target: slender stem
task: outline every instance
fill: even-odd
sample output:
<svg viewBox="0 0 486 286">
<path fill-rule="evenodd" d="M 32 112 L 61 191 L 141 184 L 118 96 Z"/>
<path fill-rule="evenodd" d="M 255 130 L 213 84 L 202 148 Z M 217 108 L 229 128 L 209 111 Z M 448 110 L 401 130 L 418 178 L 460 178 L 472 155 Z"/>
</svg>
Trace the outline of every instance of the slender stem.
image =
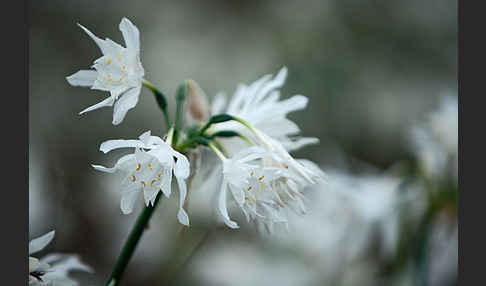
<svg viewBox="0 0 486 286">
<path fill-rule="evenodd" d="M 131 231 L 127 240 L 116 262 L 112 273 L 109 279 L 106 284 L 106 286 L 114 286 L 118 285 L 128 264 L 149 221 L 162 195 L 161 191 L 157 196 L 153 206 L 146 206 L 142 212 L 137 219 L 135 225 Z"/>
<path fill-rule="evenodd" d="M 166 125 L 167 129 L 171 125 L 167 109 L 167 102 L 165 97 L 161 91 L 157 89 L 157 87 L 150 82 L 144 79 L 142 81 L 142 85 L 152 91 L 159 106 L 163 112 Z"/>
<path fill-rule="evenodd" d="M 208 145 L 222 161 L 226 160 L 227 159 L 221 151 L 220 151 L 211 141 Z"/>
</svg>

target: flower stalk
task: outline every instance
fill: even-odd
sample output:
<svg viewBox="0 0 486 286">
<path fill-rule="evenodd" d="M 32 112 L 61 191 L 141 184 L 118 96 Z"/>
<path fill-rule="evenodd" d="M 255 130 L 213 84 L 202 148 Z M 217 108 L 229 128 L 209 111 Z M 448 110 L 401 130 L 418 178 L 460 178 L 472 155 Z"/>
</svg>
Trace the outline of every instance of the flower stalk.
<svg viewBox="0 0 486 286">
<path fill-rule="evenodd" d="M 157 89 L 157 87 L 150 82 L 144 79 L 142 81 L 142 85 L 153 92 L 155 98 L 159 106 L 163 113 L 167 129 L 171 124 L 167 109 L 167 103 L 166 99 L 164 95 L 161 91 Z"/>
</svg>

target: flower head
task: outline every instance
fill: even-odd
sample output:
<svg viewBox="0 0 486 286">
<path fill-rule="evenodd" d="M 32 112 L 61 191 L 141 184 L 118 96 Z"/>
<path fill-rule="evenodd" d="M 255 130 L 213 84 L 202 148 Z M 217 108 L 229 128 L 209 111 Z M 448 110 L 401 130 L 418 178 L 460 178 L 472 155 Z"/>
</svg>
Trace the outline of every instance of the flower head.
<svg viewBox="0 0 486 286">
<path fill-rule="evenodd" d="M 95 42 L 101 50 L 103 56 L 94 61 L 92 67 L 96 70 L 81 70 L 65 79 L 73 86 L 82 86 L 110 92 L 110 97 L 80 112 L 80 114 L 106 106 L 110 106 L 114 105 L 113 124 L 116 125 L 122 122 L 128 110 L 132 108 L 137 104 L 142 85 L 142 80 L 145 73 L 140 61 L 140 49 L 139 30 L 127 18 L 123 18 L 119 26 L 121 32 L 125 41 L 126 47 L 124 47 L 107 38 L 104 40 L 96 36 L 90 31 L 82 25 L 78 24 Z"/>
<path fill-rule="evenodd" d="M 296 95 L 284 100 L 280 99 L 280 89 L 285 82 L 287 75 L 287 68 L 283 67 L 273 79 L 271 75 L 266 75 L 249 85 L 244 84 L 240 84 L 231 98 L 228 103 L 225 95 L 221 93 L 216 96 L 212 103 L 211 112 L 213 115 L 221 113 L 225 113 L 243 119 L 269 136 L 280 142 L 287 151 L 292 151 L 309 144 L 315 144 L 319 142 L 318 138 L 302 137 L 298 137 L 300 130 L 297 124 L 286 118 L 288 113 L 306 108 L 308 101 L 307 97 L 300 95 Z M 236 122 L 229 121 L 214 126 L 214 130 L 234 130 L 251 137 L 250 132 Z"/>
<path fill-rule="evenodd" d="M 218 206 L 224 221 L 230 228 L 238 228 L 238 224 L 230 219 L 228 215 L 226 197 L 228 190 L 245 215 L 248 221 L 254 221 L 262 223 L 271 232 L 274 223 L 287 223 L 286 212 L 289 208 L 301 213 L 305 211 L 302 200 L 302 195 L 299 188 L 303 180 L 284 169 L 268 166 L 264 163 L 270 155 L 267 151 L 260 147 L 255 146 L 242 150 L 228 159 L 223 158 L 223 180 L 220 191 Z"/>
<path fill-rule="evenodd" d="M 150 130 L 140 135 L 139 140 L 110 140 L 101 144 L 100 150 L 105 153 L 117 148 L 134 148 L 134 153 L 126 155 L 120 158 L 113 168 L 109 168 L 98 165 L 92 165 L 97 170 L 110 173 L 118 171 L 123 173 L 124 177 L 121 183 L 122 194 L 121 203 L 121 209 L 124 214 L 128 214 L 132 212 L 134 205 L 142 193 L 146 205 L 154 204 L 156 197 L 161 190 L 167 198 L 171 193 L 172 173 L 176 178 L 179 187 L 180 199 L 178 217 L 181 224 L 188 225 L 189 221 L 187 214 L 183 208 L 187 190 L 185 179 L 189 176 L 190 167 L 187 158 L 182 154 L 176 151 L 166 142 L 156 136 L 151 136 Z"/>
<path fill-rule="evenodd" d="M 68 272 L 72 270 L 80 270 L 92 272 L 92 269 L 88 266 L 82 263 L 77 256 L 73 255 L 55 254 L 51 254 L 39 260 L 39 259 L 29 256 L 29 285 L 43 286 L 52 285 L 80 285 L 68 277 Z M 29 242 L 29 255 L 33 254 L 43 249 L 51 242 L 54 237 L 55 232 L 52 231 L 42 236 L 34 239 Z"/>
</svg>

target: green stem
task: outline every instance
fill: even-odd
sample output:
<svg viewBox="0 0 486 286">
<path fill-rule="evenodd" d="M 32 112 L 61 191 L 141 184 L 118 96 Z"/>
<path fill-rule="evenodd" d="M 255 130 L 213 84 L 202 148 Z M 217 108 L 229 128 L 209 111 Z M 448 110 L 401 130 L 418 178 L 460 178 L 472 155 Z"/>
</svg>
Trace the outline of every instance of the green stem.
<svg viewBox="0 0 486 286">
<path fill-rule="evenodd" d="M 137 219 L 134 227 L 130 233 L 128 238 L 116 262 L 112 273 L 105 286 L 114 286 L 118 285 L 129 262 L 134 252 L 143 233 L 146 228 L 151 217 L 162 195 L 161 191 L 157 196 L 153 206 L 146 206 L 142 212 Z"/>
<path fill-rule="evenodd" d="M 222 161 L 223 161 L 227 159 L 224 155 L 214 144 L 215 143 L 210 142 L 208 145 Z"/>
<path fill-rule="evenodd" d="M 168 114 L 167 107 L 167 103 L 166 99 L 164 95 L 161 91 L 157 89 L 157 87 L 150 82 L 144 79 L 142 81 L 142 85 L 152 91 L 159 106 L 163 112 L 166 125 L 167 129 L 171 125 Z"/>
</svg>

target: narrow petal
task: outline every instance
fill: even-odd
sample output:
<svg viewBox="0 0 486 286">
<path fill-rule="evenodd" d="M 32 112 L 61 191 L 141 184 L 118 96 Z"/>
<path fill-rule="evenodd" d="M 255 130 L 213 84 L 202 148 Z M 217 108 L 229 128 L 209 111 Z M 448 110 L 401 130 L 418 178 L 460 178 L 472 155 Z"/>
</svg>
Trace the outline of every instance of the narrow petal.
<svg viewBox="0 0 486 286">
<path fill-rule="evenodd" d="M 179 178 L 183 178 L 184 179 L 188 177 L 190 173 L 190 164 L 187 158 L 182 154 L 174 150 L 173 155 L 177 158 L 177 162 L 175 164 L 174 171 L 174 175 Z"/>
<path fill-rule="evenodd" d="M 285 82 L 287 75 L 287 69 L 286 67 L 282 67 L 278 74 L 276 75 L 274 79 L 269 81 L 264 85 L 262 87 L 258 92 L 253 98 L 252 102 L 253 104 L 257 104 L 267 95 L 272 91 L 281 87 Z"/>
<path fill-rule="evenodd" d="M 218 205 L 219 210 L 226 225 L 231 228 L 239 228 L 238 224 L 230 219 L 228 214 L 227 207 L 226 198 L 226 194 L 228 186 L 226 181 L 224 178 L 220 191 Z"/>
<path fill-rule="evenodd" d="M 107 50 L 106 49 L 105 40 L 101 39 L 96 36 L 90 31 L 86 28 L 80 24 L 78 22 L 78 26 L 82 28 L 95 42 L 98 46 L 103 54 L 106 54 Z"/>
<path fill-rule="evenodd" d="M 98 76 L 98 72 L 93 70 L 81 70 L 67 77 L 66 78 L 66 79 L 70 85 L 74 86 L 78 86 L 89 87 L 93 86 L 94 82 Z"/>
<path fill-rule="evenodd" d="M 78 270 L 90 272 L 94 272 L 92 268 L 82 262 L 77 255 L 70 254 L 52 253 L 42 258 L 40 262 L 52 264 L 51 270 L 58 272 L 67 272 L 71 270 Z"/>
<path fill-rule="evenodd" d="M 125 214 L 129 214 L 133 211 L 133 207 L 139 197 L 139 191 L 137 190 L 132 190 L 123 194 L 121 200 L 120 207 L 124 215 Z"/>
<path fill-rule="evenodd" d="M 130 140 L 120 139 L 116 139 L 114 140 L 109 140 L 104 142 L 100 145 L 100 149 L 103 153 L 107 153 L 111 151 L 112 150 L 120 148 L 128 148 L 135 147 L 140 148 L 144 147 L 144 143 L 139 140 L 129 139 Z"/>
<path fill-rule="evenodd" d="M 109 173 L 113 173 L 116 172 L 117 168 L 116 167 L 110 168 L 105 167 L 101 165 L 92 165 L 94 164 L 91 165 L 95 170 Z"/>
<path fill-rule="evenodd" d="M 133 109 L 131 108 L 135 107 L 138 102 L 139 96 L 141 90 L 141 86 L 138 86 L 127 91 L 118 99 L 114 106 L 113 122 L 111 122 L 115 125 L 117 125 L 122 122 L 128 110 Z"/>
<path fill-rule="evenodd" d="M 164 172 L 161 179 L 162 181 L 160 186 L 162 191 L 166 197 L 170 197 L 171 192 L 172 174 L 170 170 L 164 170 Z"/>
<path fill-rule="evenodd" d="M 108 97 L 108 98 L 96 104 L 85 109 L 79 113 L 80 115 L 87 112 L 91 111 L 107 106 L 112 106 L 114 102 L 114 100 L 112 97 Z"/>
<path fill-rule="evenodd" d="M 137 27 L 129 20 L 127 18 L 123 18 L 119 25 L 119 28 L 122 33 L 127 48 L 129 49 L 133 49 L 137 51 L 141 50 L 140 49 L 140 40 L 139 31 Z"/>
<path fill-rule="evenodd" d="M 55 233 L 55 231 L 54 230 L 40 237 L 34 239 L 29 242 L 29 255 L 37 252 L 41 250 L 51 242 L 54 237 Z"/>
<path fill-rule="evenodd" d="M 188 216 L 186 212 L 183 208 L 185 201 L 187 193 L 187 187 L 184 179 L 177 177 L 176 177 L 178 185 L 179 193 L 180 197 L 179 198 L 179 207 L 178 214 L 177 216 L 180 223 L 184 225 L 189 226 L 189 220 Z"/>
</svg>

